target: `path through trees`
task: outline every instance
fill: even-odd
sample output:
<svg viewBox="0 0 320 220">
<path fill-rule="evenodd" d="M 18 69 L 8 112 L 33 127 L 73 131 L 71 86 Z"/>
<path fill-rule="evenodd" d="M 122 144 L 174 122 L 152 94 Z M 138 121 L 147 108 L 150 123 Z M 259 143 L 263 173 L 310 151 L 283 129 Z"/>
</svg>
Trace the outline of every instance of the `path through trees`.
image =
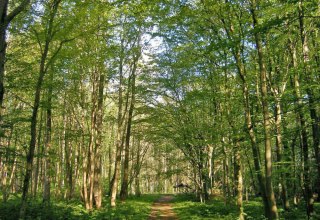
<svg viewBox="0 0 320 220">
<path fill-rule="evenodd" d="M 150 215 L 148 219 L 151 220 L 159 219 L 174 220 L 178 220 L 177 216 L 176 215 L 172 209 L 172 207 L 170 203 L 172 201 L 173 197 L 170 195 L 165 195 L 167 196 L 163 196 L 153 203 L 152 208 L 151 206 L 151 211 Z"/>
<path fill-rule="evenodd" d="M 208 216 L 215 207 L 210 205 L 217 197 L 228 207 L 234 207 L 239 219 L 244 219 L 251 201 L 263 206 L 264 216 L 270 220 L 287 217 L 297 209 L 305 214 L 302 218 L 311 218 L 316 212 L 320 196 L 320 47 L 319 20 L 320 12 L 318 0 L 267 1 L 257 0 L 181 0 L 165 1 L 157 0 L 117 1 L 106 0 L 88 1 L 56 0 L 5 0 L 0 3 L 0 193 L 4 205 L 19 199 L 20 219 L 28 218 L 33 202 L 41 201 L 43 207 L 48 208 L 58 201 L 64 202 L 77 201 L 89 214 L 110 208 L 109 213 L 115 213 L 134 196 L 158 193 L 171 194 L 184 192 L 194 195 L 194 199 L 204 206 L 209 205 Z M 188 186 L 180 190 L 177 186 Z"/>
</svg>

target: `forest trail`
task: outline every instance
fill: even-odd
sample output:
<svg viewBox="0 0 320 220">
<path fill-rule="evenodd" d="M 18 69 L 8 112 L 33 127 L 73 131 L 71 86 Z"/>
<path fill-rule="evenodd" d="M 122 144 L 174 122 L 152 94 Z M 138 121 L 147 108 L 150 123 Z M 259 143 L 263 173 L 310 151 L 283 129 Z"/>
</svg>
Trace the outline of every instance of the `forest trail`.
<svg viewBox="0 0 320 220">
<path fill-rule="evenodd" d="M 169 195 L 165 195 L 167 196 L 163 196 L 153 203 L 150 215 L 148 219 L 149 220 L 154 220 L 158 219 L 167 220 L 178 220 L 178 218 L 174 212 L 170 203 L 170 202 L 173 198 L 173 196 Z"/>
</svg>

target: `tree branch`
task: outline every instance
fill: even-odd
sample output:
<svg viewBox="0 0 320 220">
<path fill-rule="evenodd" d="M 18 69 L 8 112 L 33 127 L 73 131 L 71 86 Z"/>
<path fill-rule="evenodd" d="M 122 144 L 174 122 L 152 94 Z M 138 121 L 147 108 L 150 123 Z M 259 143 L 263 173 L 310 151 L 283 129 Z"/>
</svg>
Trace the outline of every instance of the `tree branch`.
<svg viewBox="0 0 320 220">
<path fill-rule="evenodd" d="M 28 6 L 30 2 L 30 0 L 23 0 L 20 4 L 20 5 L 15 8 L 11 13 L 7 15 L 5 20 L 8 25 L 12 20 L 13 19 Z"/>
<path fill-rule="evenodd" d="M 64 44 L 71 41 L 75 39 L 76 38 L 72 38 L 70 39 L 66 39 L 60 42 L 58 49 L 56 50 L 47 63 L 45 68 L 45 72 L 47 71 L 50 65 L 53 61 L 62 48 L 63 44 Z"/>
</svg>

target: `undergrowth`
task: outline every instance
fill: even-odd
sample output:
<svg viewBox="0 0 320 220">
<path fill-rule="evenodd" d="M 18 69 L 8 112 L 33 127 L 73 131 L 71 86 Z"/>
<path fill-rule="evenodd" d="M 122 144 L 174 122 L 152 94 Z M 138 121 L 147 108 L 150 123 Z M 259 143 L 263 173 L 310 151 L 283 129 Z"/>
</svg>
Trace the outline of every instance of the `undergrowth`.
<svg viewBox="0 0 320 220">
<path fill-rule="evenodd" d="M 189 219 L 196 220 L 234 220 L 238 219 L 239 213 L 237 206 L 235 205 L 235 201 L 230 201 L 226 203 L 220 198 L 214 198 L 210 199 L 207 203 L 202 203 L 198 202 L 194 195 L 188 194 L 179 194 L 175 196 L 173 203 L 174 210 L 177 214 L 180 220 L 185 220 Z M 246 220 L 265 220 L 264 214 L 264 210 L 263 205 L 261 199 L 256 199 L 246 202 L 244 201 L 243 203 Z M 278 208 L 280 220 L 302 220 L 307 219 L 304 203 L 303 205 L 302 201 L 298 207 L 291 207 L 290 211 L 285 211 L 279 207 Z M 315 215 L 310 219 L 315 220 L 320 219 L 319 215 L 320 211 L 320 204 L 316 202 L 315 207 Z"/>
<path fill-rule="evenodd" d="M 104 220 L 136 220 L 147 219 L 150 212 L 153 201 L 157 199 L 160 195 L 144 195 L 140 197 L 129 197 L 126 202 L 121 202 L 119 201 L 116 208 L 112 208 L 109 206 L 107 198 L 103 201 L 103 207 L 99 210 L 95 210 L 90 212 L 86 210 L 81 202 L 77 200 L 67 201 L 52 200 L 51 204 L 48 206 L 43 205 L 40 199 L 36 200 L 29 200 L 26 215 L 26 220 Z M 15 220 L 19 218 L 20 198 L 12 198 L 5 203 L 0 202 L 0 220 Z"/>
</svg>

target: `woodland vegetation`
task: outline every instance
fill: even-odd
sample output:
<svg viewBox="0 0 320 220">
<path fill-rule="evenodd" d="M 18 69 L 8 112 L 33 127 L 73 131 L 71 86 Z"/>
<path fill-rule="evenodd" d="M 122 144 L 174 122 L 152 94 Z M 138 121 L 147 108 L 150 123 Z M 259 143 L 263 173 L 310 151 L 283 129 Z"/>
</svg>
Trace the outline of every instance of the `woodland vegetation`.
<svg viewBox="0 0 320 220">
<path fill-rule="evenodd" d="M 75 204 L 83 219 L 122 219 L 121 210 L 129 214 L 135 210 L 142 215 L 136 219 L 148 217 L 148 207 L 156 196 L 144 194 L 175 193 L 178 185 L 187 184 L 185 188 L 199 201 L 180 213 L 181 203 L 176 204 L 178 214 L 188 214 L 219 212 L 218 207 L 233 207 L 230 219 L 250 219 L 248 213 L 268 219 L 319 219 L 320 167 L 320 0 L 76 0 L 0 0 L 0 6 L 0 194 L 2 198 L 0 205 L 0 219 L 18 218 L 23 219 L 58 219 L 55 209 L 68 211 L 66 204 Z M 135 209 L 130 206 L 133 198 L 137 199 L 140 208 Z M 49 207 L 53 207 L 50 212 L 39 212 Z M 255 209 L 250 204 L 257 204 L 261 209 Z M 99 210 L 106 210 L 104 218 Z M 299 217 L 293 213 L 300 211 Z"/>
</svg>

